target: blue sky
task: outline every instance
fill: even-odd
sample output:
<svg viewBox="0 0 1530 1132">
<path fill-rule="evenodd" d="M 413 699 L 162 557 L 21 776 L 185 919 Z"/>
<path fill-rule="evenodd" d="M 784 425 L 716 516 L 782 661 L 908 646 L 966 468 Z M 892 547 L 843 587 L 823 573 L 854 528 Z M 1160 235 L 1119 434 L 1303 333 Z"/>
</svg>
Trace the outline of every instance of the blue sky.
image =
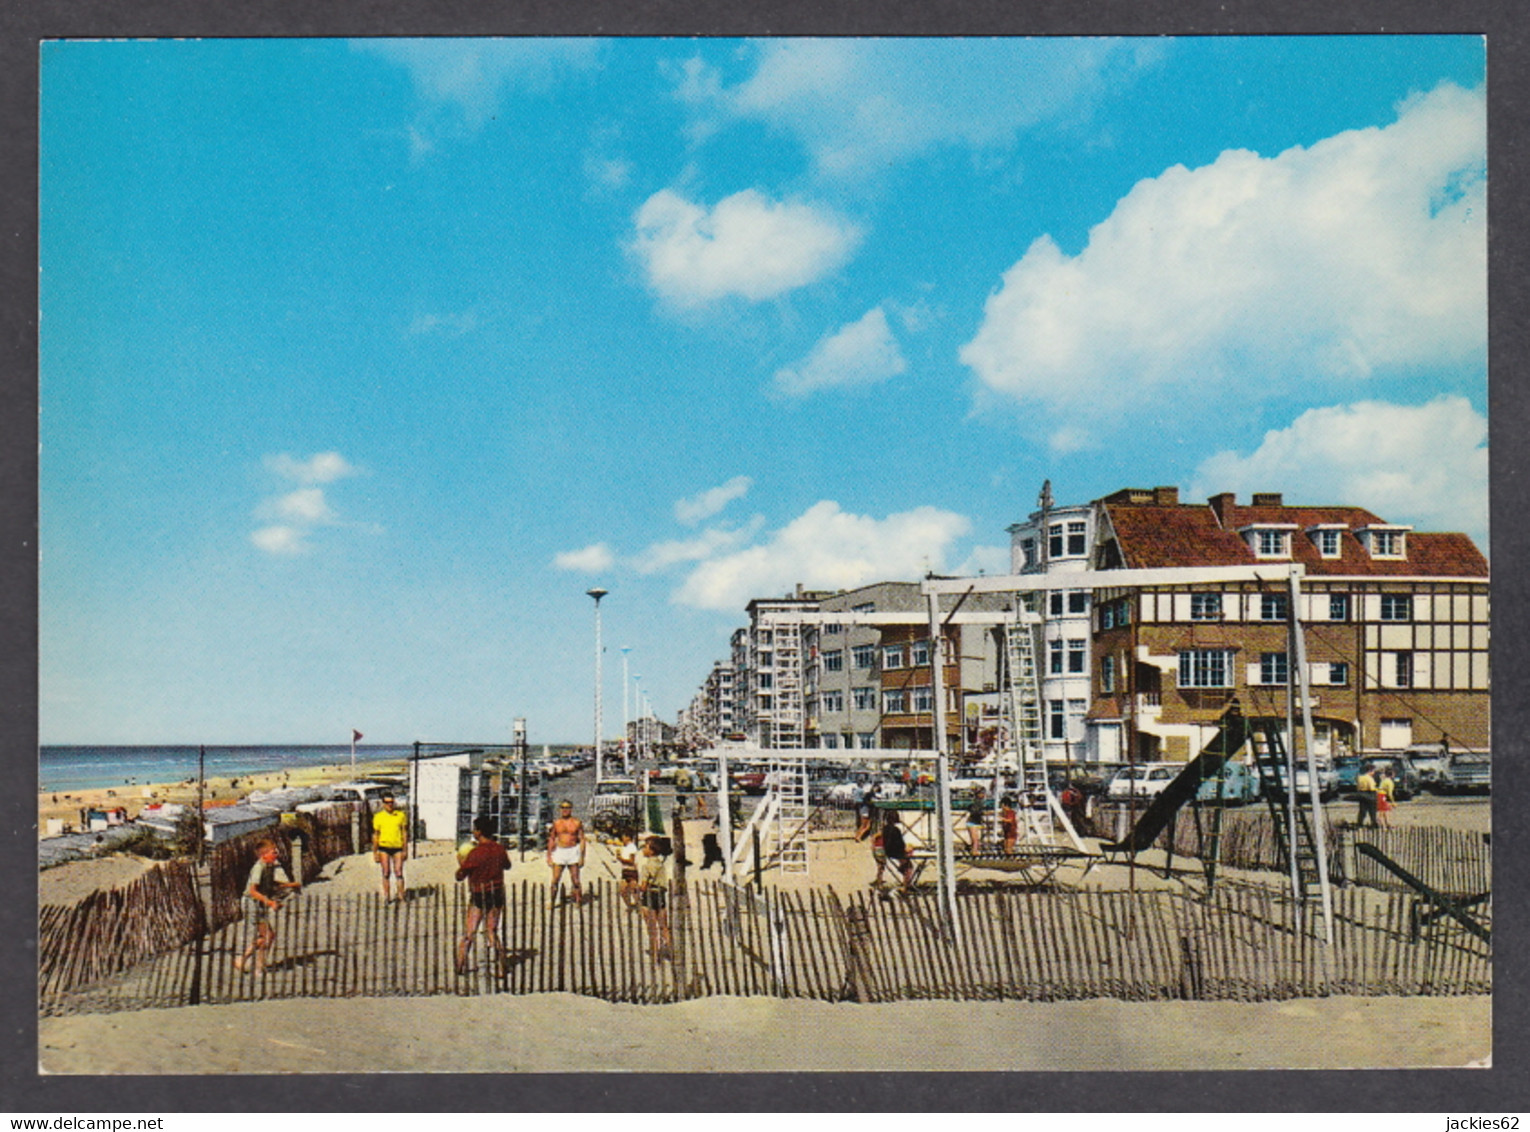
<svg viewBox="0 0 1530 1132">
<path fill-rule="evenodd" d="M 54 42 L 42 46 L 40 731 L 44 742 L 345 742 L 352 726 L 381 741 L 507 739 L 513 716 L 527 716 L 532 742 L 584 741 L 592 733 L 593 585 L 604 586 L 605 719 L 620 730 L 622 647 L 657 713 L 668 719 L 689 700 L 753 597 L 944 572 L 1006 571 L 1007 535 L 1049 477 L 1060 502 L 1083 502 L 1123 486 L 1178 485 L 1189 497 L 1282 490 L 1290 502 L 1359 504 L 1420 529 L 1466 530 L 1487 549 L 1485 55 L 1480 37 L 954 40 L 281 40 Z"/>
</svg>

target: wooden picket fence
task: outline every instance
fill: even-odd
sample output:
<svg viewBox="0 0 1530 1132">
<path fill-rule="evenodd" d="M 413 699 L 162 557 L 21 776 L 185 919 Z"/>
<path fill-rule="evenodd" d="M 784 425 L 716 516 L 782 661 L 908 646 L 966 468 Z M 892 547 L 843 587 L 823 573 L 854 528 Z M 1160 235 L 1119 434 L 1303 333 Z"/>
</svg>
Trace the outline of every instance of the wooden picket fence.
<svg viewBox="0 0 1530 1132">
<path fill-rule="evenodd" d="M 466 910 L 461 886 L 416 887 L 401 904 L 385 904 L 373 896 L 306 891 L 290 899 L 277 917 L 278 941 L 266 974 L 260 979 L 233 970 L 251 929 L 237 922 L 87 983 L 45 985 L 40 1008 L 48 1014 L 315 997 L 577 993 L 616 1002 L 663 1003 L 724 994 L 876 1003 L 918 999 L 1272 999 L 1331 994 L 1440 995 L 1486 993 L 1491 989 L 1491 957 L 1486 945 L 1448 924 L 1434 924 L 1414 942 L 1411 898 L 1359 887 L 1336 892 L 1336 944 L 1330 949 L 1314 938 L 1301 907 L 1272 889 L 1220 885 L 1208 902 L 1173 892 L 1019 891 L 995 887 L 959 895 L 957 938 L 944 937 L 936 894 L 771 890 L 758 894 L 717 882 L 694 883 L 671 896 L 672 949 L 668 958 L 652 958 L 646 924 L 609 881 L 590 885 L 586 904 L 548 907 L 546 887 L 526 881 L 511 887 L 502 932 L 508 963 L 500 970 L 484 938 L 475 941 L 467 975 L 456 975 L 453 954 Z"/>
<path fill-rule="evenodd" d="M 1437 827 L 1400 827 L 1389 829 L 1359 829 L 1330 819 L 1325 827 L 1330 875 L 1337 881 L 1411 894 L 1414 890 L 1374 860 L 1354 851 L 1355 844 L 1370 844 L 1437 891 L 1452 895 L 1474 895 L 1491 890 L 1491 854 L 1489 840 L 1482 834 Z M 1266 810 L 1242 809 L 1223 813 L 1219 861 L 1230 867 L 1254 871 L 1281 871 L 1285 868 L 1271 817 Z M 1199 814 L 1183 810 L 1159 838 L 1158 847 L 1172 850 L 1175 855 L 1198 859 L 1208 844 L 1214 815 L 1205 809 Z"/>
</svg>

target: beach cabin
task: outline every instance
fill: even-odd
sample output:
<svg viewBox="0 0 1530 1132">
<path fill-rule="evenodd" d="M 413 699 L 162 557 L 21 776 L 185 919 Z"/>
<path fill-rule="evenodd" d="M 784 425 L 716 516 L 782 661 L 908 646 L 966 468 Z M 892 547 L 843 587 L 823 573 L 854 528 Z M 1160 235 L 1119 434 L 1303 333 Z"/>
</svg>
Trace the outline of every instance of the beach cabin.
<svg viewBox="0 0 1530 1132">
<path fill-rule="evenodd" d="M 414 801 L 412 816 L 415 837 L 424 840 L 458 840 L 466 838 L 478 813 L 478 801 L 483 794 L 484 752 L 480 749 L 465 749 L 412 756 L 410 760 L 410 796 Z"/>
<path fill-rule="evenodd" d="M 242 804 L 203 810 L 204 839 L 210 844 L 217 845 L 249 833 L 269 828 L 277 824 L 278 815 L 270 811 L 257 809 Z"/>
</svg>

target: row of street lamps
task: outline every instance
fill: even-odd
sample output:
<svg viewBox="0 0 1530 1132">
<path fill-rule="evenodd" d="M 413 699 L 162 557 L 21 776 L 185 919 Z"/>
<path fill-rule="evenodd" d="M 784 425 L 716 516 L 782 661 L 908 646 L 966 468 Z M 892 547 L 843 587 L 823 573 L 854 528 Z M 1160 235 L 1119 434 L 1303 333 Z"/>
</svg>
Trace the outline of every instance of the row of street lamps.
<svg viewBox="0 0 1530 1132">
<path fill-rule="evenodd" d="M 585 592 L 594 600 L 595 616 L 594 712 L 594 751 L 597 782 L 604 780 L 603 707 L 603 689 L 602 666 L 603 651 L 600 604 L 609 591 L 600 587 L 593 587 Z M 630 722 L 628 707 L 628 659 L 629 647 L 622 647 L 623 677 L 623 723 L 621 747 L 624 773 L 630 770 L 628 729 Z M 647 732 L 646 720 L 651 716 L 651 707 L 646 695 L 641 689 L 641 676 L 633 676 L 635 706 L 640 714 L 638 757 L 643 757 L 643 740 Z"/>
</svg>

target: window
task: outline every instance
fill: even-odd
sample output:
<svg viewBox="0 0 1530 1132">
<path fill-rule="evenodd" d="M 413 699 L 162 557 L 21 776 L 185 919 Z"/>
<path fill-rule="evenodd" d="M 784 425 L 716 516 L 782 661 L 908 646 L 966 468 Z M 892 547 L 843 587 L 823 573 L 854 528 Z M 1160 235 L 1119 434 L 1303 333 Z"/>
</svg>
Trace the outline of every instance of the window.
<svg viewBox="0 0 1530 1132">
<path fill-rule="evenodd" d="M 1325 529 L 1314 532 L 1314 542 L 1321 557 L 1328 559 L 1340 557 L 1340 531 L 1333 529 Z"/>
<path fill-rule="evenodd" d="M 1261 654 L 1260 667 L 1260 684 L 1265 685 L 1285 685 L 1288 681 L 1288 654 L 1284 652 Z"/>
<path fill-rule="evenodd" d="M 823 626 L 823 633 L 826 635 L 839 635 L 842 631 L 842 625 L 835 623 L 828 623 Z"/>
<path fill-rule="evenodd" d="M 1380 616 L 1382 621 L 1412 621 L 1411 595 L 1407 594 L 1383 593 L 1381 597 Z"/>
<path fill-rule="evenodd" d="M 1288 594 L 1279 594 L 1265 593 L 1260 596 L 1260 619 L 1267 621 L 1284 621 L 1288 619 Z"/>
<path fill-rule="evenodd" d="M 1102 694 L 1110 694 L 1115 692 L 1115 670 L 1114 657 L 1110 656 L 1101 657 L 1100 666 L 1100 689 Z"/>
<path fill-rule="evenodd" d="M 1328 685 L 1340 687 L 1347 686 L 1349 682 L 1349 667 L 1347 662 L 1330 662 L 1329 667 Z"/>
<path fill-rule="evenodd" d="M 1210 649 L 1196 649 L 1179 652 L 1179 672 L 1178 685 L 1183 688 L 1231 688 L 1232 650 Z"/>
<path fill-rule="evenodd" d="M 1399 652 L 1394 654 L 1394 666 L 1395 674 L 1394 687 L 1401 688 L 1409 688 L 1413 686 L 1413 656 L 1411 652 Z"/>
<path fill-rule="evenodd" d="M 1129 625 L 1131 620 L 1130 603 L 1129 599 L 1122 599 L 1117 606 L 1116 622 L 1118 626 L 1124 626 Z"/>
<path fill-rule="evenodd" d="M 1053 640 L 1048 643 L 1048 668 L 1049 674 L 1056 675 L 1062 674 L 1064 669 L 1064 642 L 1060 640 Z"/>
<path fill-rule="evenodd" d="M 1393 750 L 1404 750 L 1412 744 L 1412 720 L 1407 718 L 1397 718 L 1391 719 L 1383 718 L 1380 723 L 1379 746 L 1384 749 Z"/>
<path fill-rule="evenodd" d="M 884 713 L 906 713 L 907 696 L 904 690 L 898 690 L 886 690 L 883 694 L 883 707 Z"/>
<path fill-rule="evenodd" d="M 873 668 L 875 664 L 875 646 L 867 644 L 852 646 L 852 660 L 855 668 Z"/>
<path fill-rule="evenodd" d="M 1102 631 L 1112 629 L 1115 624 L 1115 607 L 1111 603 L 1100 607 L 1100 627 Z"/>
<path fill-rule="evenodd" d="M 760 672 L 758 675 L 758 681 L 757 686 L 761 689 L 769 689 L 773 687 L 773 677 L 771 673 L 767 672 Z"/>
<path fill-rule="evenodd" d="M 1036 544 L 1034 539 L 1027 538 L 1021 541 L 1021 548 L 1024 568 L 1034 568 L 1037 564 Z"/>
<path fill-rule="evenodd" d="M 1068 673 L 1081 674 L 1086 673 L 1086 648 L 1087 642 L 1083 640 L 1069 640 L 1067 644 L 1068 652 Z"/>
<path fill-rule="evenodd" d="M 1373 531 L 1371 537 L 1371 552 L 1374 557 L 1402 557 L 1404 553 L 1404 539 L 1403 532 L 1397 531 Z"/>
<path fill-rule="evenodd" d="M 903 668 L 904 653 L 903 646 L 887 646 L 883 651 L 883 663 L 886 670 Z"/>
<path fill-rule="evenodd" d="M 837 749 L 839 745 L 839 735 L 830 733 L 821 736 L 821 743 L 823 748 L 828 749 Z"/>
<path fill-rule="evenodd" d="M 773 658 L 773 653 L 767 651 L 758 653 L 758 667 L 763 668 L 768 668 L 772 666 Z"/>
<path fill-rule="evenodd" d="M 1223 615 L 1222 604 L 1222 595 L 1217 593 L 1191 593 L 1191 621 L 1214 621 L 1221 620 Z"/>
<path fill-rule="evenodd" d="M 1289 533 L 1281 530 L 1257 529 L 1253 532 L 1254 538 L 1254 548 L 1256 556 L 1262 558 L 1282 558 L 1289 557 Z"/>
<path fill-rule="evenodd" d="M 1350 607 L 1349 594 L 1330 594 L 1329 601 L 1329 620 L 1334 621 L 1349 621 Z"/>
<path fill-rule="evenodd" d="M 1085 730 L 1085 718 L 1087 710 L 1087 701 L 1082 699 L 1069 699 L 1067 703 L 1068 727 L 1067 737 L 1072 741 L 1080 741 L 1084 738 Z"/>
<path fill-rule="evenodd" d="M 1068 613 L 1073 614 L 1087 614 L 1089 602 L 1089 592 L 1081 591 L 1069 591 L 1068 596 Z"/>
<path fill-rule="evenodd" d="M 1048 553 L 1051 558 L 1060 558 L 1064 556 L 1065 541 L 1064 526 L 1060 523 L 1050 525 L 1048 533 Z"/>
<path fill-rule="evenodd" d="M 876 710 L 876 690 L 869 687 L 857 687 L 852 690 L 852 702 L 855 709 L 863 711 Z"/>
<path fill-rule="evenodd" d="M 874 602 L 867 602 L 869 603 L 860 604 L 852 607 L 852 611 L 856 613 L 871 613 L 876 611 L 876 606 Z"/>
<path fill-rule="evenodd" d="M 825 672 L 838 672 L 843 671 L 843 662 L 844 658 L 842 650 L 833 650 L 822 653 L 823 668 Z"/>
<path fill-rule="evenodd" d="M 1072 556 L 1083 556 L 1086 552 L 1087 523 L 1083 521 L 1070 521 L 1067 525 L 1068 534 L 1067 541 L 1067 553 Z"/>
<path fill-rule="evenodd" d="M 912 665 L 916 667 L 927 666 L 930 662 L 930 656 L 929 641 L 915 643 L 912 647 Z"/>
<path fill-rule="evenodd" d="M 844 709 L 844 692 L 836 690 L 837 691 L 825 691 L 820 694 L 820 702 L 821 710 L 826 713 L 842 713 Z"/>
<path fill-rule="evenodd" d="M 1048 700 L 1048 739 L 1061 740 L 1066 738 L 1066 726 L 1065 703 L 1061 700 Z"/>
<path fill-rule="evenodd" d="M 915 712 L 929 713 L 933 711 L 934 697 L 932 688 L 928 686 L 916 686 L 912 691 L 912 705 Z"/>
<path fill-rule="evenodd" d="M 1064 595 L 1062 591 L 1054 591 L 1049 594 L 1049 615 L 1053 617 L 1062 617 L 1064 610 Z"/>
</svg>

